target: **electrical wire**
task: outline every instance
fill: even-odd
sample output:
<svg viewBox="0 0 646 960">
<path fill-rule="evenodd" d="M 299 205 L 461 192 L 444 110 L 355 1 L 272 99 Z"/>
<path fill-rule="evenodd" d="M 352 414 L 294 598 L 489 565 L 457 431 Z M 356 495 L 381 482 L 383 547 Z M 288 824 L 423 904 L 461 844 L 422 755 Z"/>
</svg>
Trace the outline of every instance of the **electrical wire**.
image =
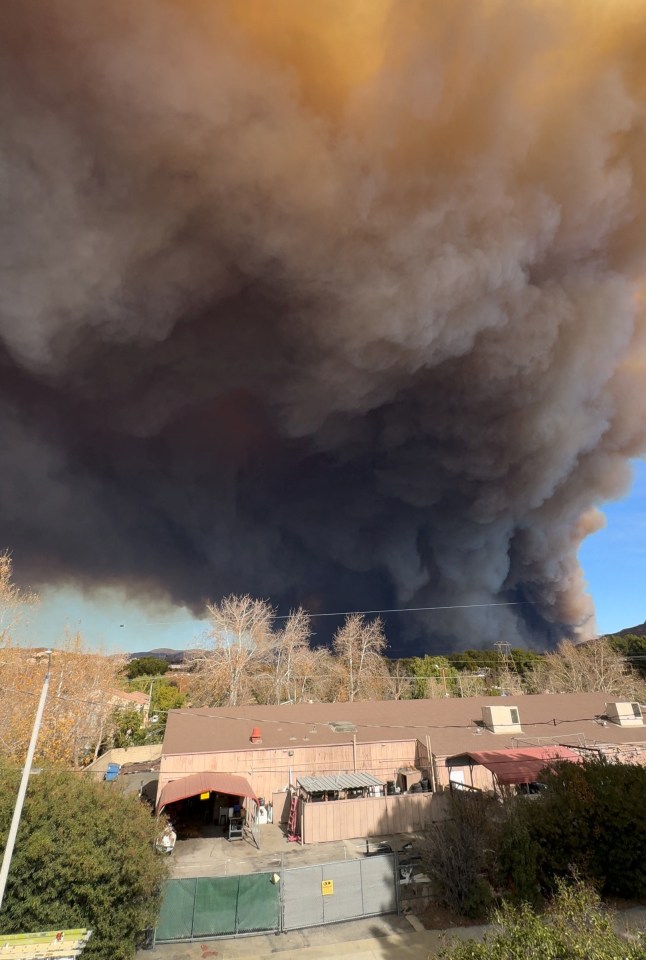
<svg viewBox="0 0 646 960">
<path fill-rule="evenodd" d="M 534 601 L 512 601 L 490 602 L 463 604 L 428 606 L 420 607 L 343 611 L 306 613 L 307 617 L 312 618 L 332 617 L 364 615 L 387 614 L 417 612 L 428 612 L 446 610 L 492 607 L 504 607 L 520 605 L 535 605 Z M 206 619 L 202 620 L 188 619 L 181 620 L 154 621 L 140 624 L 136 624 L 136 628 L 167 625 L 172 626 L 200 622 L 208 623 Z M 269 619 L 280 620 L 290 619 L 293 613 L 282 615 L 272 614 Z M 118 624 L 120 628 L 127 628 L 126 622 Z"/>
</svg>

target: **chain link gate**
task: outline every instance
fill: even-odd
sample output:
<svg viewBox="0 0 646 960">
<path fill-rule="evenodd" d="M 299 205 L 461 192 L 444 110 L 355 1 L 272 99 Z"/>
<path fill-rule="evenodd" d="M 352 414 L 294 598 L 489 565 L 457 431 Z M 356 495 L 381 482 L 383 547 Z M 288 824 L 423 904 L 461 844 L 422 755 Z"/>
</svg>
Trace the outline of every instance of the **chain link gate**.
<svg viewBox="0 0 646 960">
<path fill-rule="evenodd" d="M 281 883 L 282 927 L 284 931 L 330 923 L 396 912 L 398 908 L 395 855 L 389 854 L 370 857 L 365 859 L 340 861 L 308 867 L 291 868 L 283 870 Z"/>
<path fill-rule="evenodd" d="M 348 860 L 310 866 L 284 869 L 276 874 L 266 873 L 232 876 L 166 880 L 154 942 L 189 941 L 193 939 L 233 938 L 257 933 L 278 932 L 396 912 L 398 908 L 397 861 L 393 853 L 356 860 Z"/>
</svg>

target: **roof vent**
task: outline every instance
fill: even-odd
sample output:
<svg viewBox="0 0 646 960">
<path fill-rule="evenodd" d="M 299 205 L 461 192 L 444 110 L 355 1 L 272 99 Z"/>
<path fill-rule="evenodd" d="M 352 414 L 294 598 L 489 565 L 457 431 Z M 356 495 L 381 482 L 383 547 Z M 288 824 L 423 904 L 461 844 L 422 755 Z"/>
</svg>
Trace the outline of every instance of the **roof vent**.
<svg viewBox="0 0 646 960">
<path fill-rule="evenodd" d="M 261 744 L 262 742 L 262 738 L 261 729 L 257 727 L 254 727 L 251 733 L 250 740 L 252 743 L 256 743 Z"/>
<path fill-rule="evenodd" d="M 487 706 L 482 708 L 482 718 L 484 726 L 490 731 L 496 734 L 510 734 L 522 732 L 520 721 L 518 708 L 514 706 L 496 706 Z"/>
<path fill-rule="evenodd" d="M 643 726 L 644 721 L 640 704 L 637 702 L 610 702 L 606 704 L 606 716 L 611 722 L 624 727 L 628 727 Z"/>
<path fill-rule="evenodd" d="M 335 733 L 357 733 L 357 726 L 353 723 L 349 721 L 334 721 L 327 724 Z"/>
</svg>

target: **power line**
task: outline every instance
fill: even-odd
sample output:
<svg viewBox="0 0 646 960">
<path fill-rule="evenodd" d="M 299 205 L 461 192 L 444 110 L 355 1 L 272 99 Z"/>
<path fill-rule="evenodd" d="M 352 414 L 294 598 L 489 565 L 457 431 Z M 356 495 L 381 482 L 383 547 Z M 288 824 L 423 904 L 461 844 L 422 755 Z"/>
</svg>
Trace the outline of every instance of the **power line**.
<svg viewBox="0 0 646 960">
<path fill-rule="evenodd" d="M 306 613 L 307 617 L 311 619 L 315 618 L 383 614 L 418 612 L 428 612 L 446 610 L 497 607 L 506 607 L 520 605 L 534 605 L 534 601 L 515 601 L 511 602 L 492 602 L 401 608 L 342 611 L 311 613 Z M 184 620 L 174 620 L 156 621 L 136 624 L 134 628 L 160 626 L 171 626 L 192 623 L 208 623 L 207 619 L 201 620 L 186 619 Z M 290 619 L 293 613 L 284 615 L 272 614 L 268 619 L 279 620 Z M 128 625 L 124 622 L 119 624 L 119 628 L 124 628 Z"/>
<path fill-rule="evenodd" d="M 530 604 L 534 603 L 531 601 L 517 601 L 513 602 L 495 602 L 449 605 L 421 607 L 399 608 L 332 612 L 328 612 L 307 614 L 310 618 L 321 617 L 349 616 L 416 612 L 424 612 L 445 610 L 479 608 L 488 607 L 503 607 Z M 286 615 L 274 616 L 273 619 L 289 619 L 291 615 Z"/>
</svg>

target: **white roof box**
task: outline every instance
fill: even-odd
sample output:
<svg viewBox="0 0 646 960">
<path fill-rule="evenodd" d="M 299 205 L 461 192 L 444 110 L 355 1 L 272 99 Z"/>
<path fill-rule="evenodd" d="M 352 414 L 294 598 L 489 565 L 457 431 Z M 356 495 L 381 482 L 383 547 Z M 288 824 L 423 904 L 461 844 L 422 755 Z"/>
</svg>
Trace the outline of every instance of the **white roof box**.
<svg viewBox="0 0 646 960">
<path fill-rule="evenodd" d="M 606 715 L 609 720 L 614 723 L 624 727 L 628 727 L 643 726 L 643 719 L 641 707 L 638 702 L 610 702 L 606 704 Z"/>
<path fill-rule="evenodd" d="M 516 706 L 498 705 L 482 707 L 482 718 L 484 726 L 492 732 L 496 734 L 513 734 L 522 732 L 518 708 Z"/>
</svg>

